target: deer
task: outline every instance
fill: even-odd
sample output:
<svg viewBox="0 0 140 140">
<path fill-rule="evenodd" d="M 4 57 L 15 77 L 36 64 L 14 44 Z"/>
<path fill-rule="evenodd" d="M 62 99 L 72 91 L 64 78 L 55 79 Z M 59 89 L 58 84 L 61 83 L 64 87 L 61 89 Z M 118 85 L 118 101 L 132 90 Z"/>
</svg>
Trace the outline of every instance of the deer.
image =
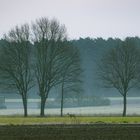
<svg viewBox="0 0 140 140">
<path fill-rule="evenodd" d="M 67 113 L 67 117 L 68 116 L 71 118 L 76 118 L 76 115 L 74 114 Z"/>
</svg>

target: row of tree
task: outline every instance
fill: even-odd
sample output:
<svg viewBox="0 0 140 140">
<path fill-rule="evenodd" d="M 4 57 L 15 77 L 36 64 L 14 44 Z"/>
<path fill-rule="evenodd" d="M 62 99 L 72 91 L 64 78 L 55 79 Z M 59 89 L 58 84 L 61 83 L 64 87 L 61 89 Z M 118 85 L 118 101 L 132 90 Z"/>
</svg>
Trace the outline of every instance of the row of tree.
<svg viewBox="0 0 140 140">
<path fill-rule="evenodd" d="M 0 60 L 0 75 L 1 87 L 6 87 L 6 89 L 14 89 L 17 94 L 21 95 L 23 103 L 24 110 L 24 114 L 25 118 L 28 114 L 27 109 L 27 102 L 29 90 L 35 86 L 39 87 L 37 92 L 39 95 L 41 100 L 40 113 L 40 117 L 45 115 L 44 111 L 46 102 L 49 94 L 52 89 L 56 86 L 61 87 L 61 117 L 63 113 L 64 92 L 70 91 L 73 92 L 78 92 L 79 86 L 81 82 L 80 77 L 81 71 L 79 54 L 78 50 L 69 43 L 68 44 L 66 30 L 65 26 L 60 24 L 56 19 L 49 20 L 48 18 L 41 18 L 32 23 L 31 28 L 28 23 L 21 26 L 17 26 L 9 31 L 3 38 L 4 43 L 1 47 Z"/>
<path fill-rule="evenodd" d="M 67 92 L 79 92 L 81 89 L 81 72 L 79 52 L 77 48 L 72 45 L 67 39 L 66 29 L 64 25 L 62 25 L 55 19 L 50 20 L 46 18 L 42 18 L 34 21 L 30 27 L 28 23 L 21 26 L 17 26 L 9 31 L 3 38 L 3 42 L 0 48 L 0 82 L 1 88 L 5 87 L 7 89 L 13 90 L 22 97 L 24 109 L 24 116 L 28 116 L 27 107 L 27 103 L 28 96 L 30 89 L 34 87 L 38 87 L 37 93 L 39 94 L 41 100 L 40 111 L 40 117 L 45 115 L 44 111 L 46 102 L 51 90 L 57 86 L 61 91 L 61 117 L 63 114 L 64 94 Z M 140 77 L 139 73 L 140 69 L 140 52 L 137 41 L 133 38 L 127 38 L 123 41 L 117 39 L 113 47 L 109 47 L 104 50 L 106 50 L 102 59 L 98 66 L 98 74 L 106 88 L 116 88 L 122 96 L 124 100 L 123 116 L 126 116 L 127 95 L 129 90 L 134 87 L 138 87 L 139 85 Z M 100 41 L 99 45 L 101 45 L 104 40 L 102 39 L 98 39 L 99 41 L 94 40 L 94 45 Z M 109 42 L 112 42 L 112 39 L 108 39 Z M 70 42 L 75 43 L 75 40 Z"/>
</svg>

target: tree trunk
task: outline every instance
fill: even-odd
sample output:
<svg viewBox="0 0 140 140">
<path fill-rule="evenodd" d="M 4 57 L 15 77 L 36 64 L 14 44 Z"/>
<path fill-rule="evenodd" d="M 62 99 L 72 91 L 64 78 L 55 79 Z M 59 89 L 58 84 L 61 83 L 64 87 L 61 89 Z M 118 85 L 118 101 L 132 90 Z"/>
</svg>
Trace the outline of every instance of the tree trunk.
<svg viewBox="0 0 140 140">
<path fill-rule="evenodd" d="M 126 115 L 126 108 L 127 104 L 126 93 L 125 93 L 123 97 L 123 117 L 127 116 Z"/>
<path fill-rule="evenodd" d="M 64 99 L 64 82 L 62 83 L 61 92 L 61 118 L 63 115 L 63 111 Z"/>
<path fill-rule="evenodd" d="M 24 117 L 27 117 L 28 116 L 27 107 L 27 97 L 25 96 L 26 97 L 22 97 L 23 101 L 24 113 Z"/>
<path fill-rule="evenodd" d="M 45 111 L 45 102 L 46 102 L 45 98 L 41 98 L 41 106 L 40 110 L 41 108 L 40 112 L 40 116 L 43 117 L 45 116 L 44 109 Z"/>
</svg>

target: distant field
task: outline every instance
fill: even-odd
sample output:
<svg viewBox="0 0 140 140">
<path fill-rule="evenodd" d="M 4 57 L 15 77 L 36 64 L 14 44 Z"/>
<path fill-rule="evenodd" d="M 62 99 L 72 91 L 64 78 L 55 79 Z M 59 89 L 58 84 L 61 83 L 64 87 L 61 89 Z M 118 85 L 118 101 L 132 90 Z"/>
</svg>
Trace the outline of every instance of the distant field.
<svg viewBox="0 0 140 140">
<path fill-rule="evenodd" d="M 70 117 L 72 118 L 68 117 L 42 117 L 44 118 L 36 117 L 29 117 L 27 118 L 14 116 L 12 117 L 7 116 L 9 117 L 0 117 L 0 123 L 1 125 L 6 124 L 14 124 L 12 125 L 21 124 L 81 124 L 79 123 L 83 124 L 84 122 L 84 124 L 88 123 L 86 124 L 93 123 L 140 123 L 140 117 L 74 117 L 76 118 Z"/>
</svg>

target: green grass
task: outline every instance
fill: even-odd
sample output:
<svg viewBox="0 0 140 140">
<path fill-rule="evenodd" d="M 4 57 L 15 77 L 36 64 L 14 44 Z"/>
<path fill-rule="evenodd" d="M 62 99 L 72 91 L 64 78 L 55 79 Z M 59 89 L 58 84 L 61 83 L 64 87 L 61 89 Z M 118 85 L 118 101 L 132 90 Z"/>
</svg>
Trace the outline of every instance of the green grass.
<svg viewBox="0 0 140 140">
<path fill-rule="evenodd" d="M 0 117 L 0 125 L 7 124 L 15 125 L 20 124 L 45 124 L 54 123 L 58 124 L 60 123 L 64 124 L 71 123 L 69 124 L 75 123 L 73 124 L 78 123 L 140 123 L 140 117 L 78 117 L 74 118 L 66 117 L 42 117 L 44 118 L 36 117 L 26 117 L 28 118 L 20 117 Z"/>
</svg>

